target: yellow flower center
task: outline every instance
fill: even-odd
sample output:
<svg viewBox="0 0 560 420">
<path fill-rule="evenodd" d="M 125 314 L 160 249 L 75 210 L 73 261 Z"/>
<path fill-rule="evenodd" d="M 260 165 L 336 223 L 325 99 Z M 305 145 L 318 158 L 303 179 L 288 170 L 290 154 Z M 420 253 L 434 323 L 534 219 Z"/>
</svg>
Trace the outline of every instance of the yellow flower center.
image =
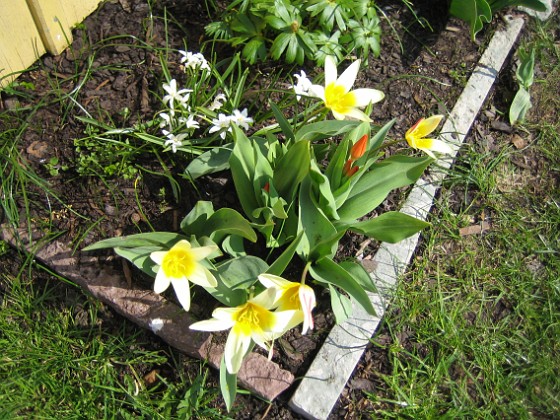
<svg viewBox="0 0 560 420">
<path fill-rule="evenodd" d="M 357 103 L 355 95 L 353 92 L 345 92 L 345 86 L 337 85 L 333 82 L 326 86 L 325 91 L 325 103 L 326 107 L 332 110 L 341 114 L 347 114 Z"/>
<path fill-rule="evenodd" d="M 236 324 L 236 329 L 241 331 L 246 335 L 250 335 L 251 331 L 270 331 L 274 324 L 274 315 L 268 310 L 260 306 L 253 303 L 246 303 L 233 317 Z"/>
<path fill-rule="evenodd" d="M 197 262 L 192 253 L 186 249 L 172 249 L 165 254 L 162 263 L 162 268 L 167 276 L 173 278 L 189 277 L 194 271 L 197 265 Z"/>
</svg>

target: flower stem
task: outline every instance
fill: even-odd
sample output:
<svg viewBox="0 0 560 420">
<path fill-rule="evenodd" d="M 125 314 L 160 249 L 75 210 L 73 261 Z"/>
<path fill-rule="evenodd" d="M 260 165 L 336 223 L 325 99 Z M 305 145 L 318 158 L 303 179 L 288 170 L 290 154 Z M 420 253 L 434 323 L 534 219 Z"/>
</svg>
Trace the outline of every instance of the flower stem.
<svg viewBox="0 0 560 420">
<path fill-rule="evenodd" d="M 309 268 L 312 263 L 310 260 L 309 262 L 307 262 L 302 272 L 301 279 L 300 281 L 302 285 L 305 285 L 305 282 L 306 278 Z"/>
</svg>

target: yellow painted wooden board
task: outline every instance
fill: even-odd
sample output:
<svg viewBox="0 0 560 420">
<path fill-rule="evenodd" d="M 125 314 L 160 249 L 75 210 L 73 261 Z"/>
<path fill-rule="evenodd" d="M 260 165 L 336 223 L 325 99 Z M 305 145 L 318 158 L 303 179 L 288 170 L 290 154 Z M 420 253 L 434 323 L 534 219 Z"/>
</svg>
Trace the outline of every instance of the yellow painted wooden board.
<svg viewBox="0 0 560 420">
<path fill-rule="evenodd" d="M 60 54 L 68 45 L 72 41 L 71 28 L 81 21 L 94 10 L 100 2 L 100 0 L 27 0 L 27 3 L 36 23 L 47 51 L 55 55 Z"/>
<path fill-rule="evenodd" d="M 46 52 L 56 55 L 61 53 L 69 44 L 72 40 L 71 29 L 96 9 L 101 0 L 0 0 L 0 87 L 5 86 L 12 81 L 22 71 L 26 69 Z"/>
<path fill-rule="evenodd" d="M 0 87 L 4 86 L 11 82 L 17 75 L 20 72 L 28 67 L 42 55 L 46 52 L 38 30 L 36 27 L 32 16 L 24 1 L 6 0 L 0 0 Z"/>
</svg>

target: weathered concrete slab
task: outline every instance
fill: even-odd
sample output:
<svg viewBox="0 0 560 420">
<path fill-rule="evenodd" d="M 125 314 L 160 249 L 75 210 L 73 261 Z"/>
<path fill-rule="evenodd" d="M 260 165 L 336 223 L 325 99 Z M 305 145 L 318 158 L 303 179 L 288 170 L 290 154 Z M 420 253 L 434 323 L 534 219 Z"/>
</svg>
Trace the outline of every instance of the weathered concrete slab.
<svg viewBox="0 0 560 420">
<path fill-rule="evenodd" d="M 0 238 L 19 249 L 24 249 L 32 254 L 40 261 L 62 276 L 77 284 L 84 290 L 111 307 L 120 314 L 142 327 L 151 330 L 169 344 L 192 357 L 208 361 L 212 367 L 219 369 L 224 347 L 223 339 L 220 343 L 212 334 L 190 330 L 188 326 L 197 321 L 190 313 L 184 311 L 181 307 L 150 290 L 136 288 L 129 284 L 122 272 L 117 272 L 111 269 L 111 264 L 104 260 L 89 253 L 75 253 L 65 244 L 57 240 L 42 240 L 40 232 L 34 232 L 30 241 L 26 230 L 13 231 L 6 226 L 0 224 Z M 268 400 L 273 400 L 290 386 L 294 379 L 293 375 L 261 355 L 252 352 L 244 362 L 238 375 L 240 385 L 245 388 Z"/>
<path fill-rule="evenodd" d="M 290 401 L 290 408 L 309 419 L 327 419 L 333 407 L 361 357 L 366 346 L 378 326 L 399 279 L 406 268 L 415 250 L 420 235 L 415 235 L 397 244 L 383 243 L 373 259 L 375 268 L 370 273 L 378 288 L 380 294 L 370 294 L 370 298 L 376 309 L 378 315 L 374 317 L 369 315 L 360 307 L 354 307 L 354 315 L 344 323 L 334 327 Z M 439 185 L 444 178 L 469 130 L 485 100 L 504 62 L 511 50 L 524 24 L 524 20 L 509 18 L 505 30 L 496 33 L 475 69 L 452 111 L 441 130 L 443 139 L 456 145 L 453 153 L 446 159 L 438 162 L 440 167 L 432 170 L 429 176 L 419 180 L 413 188 L 401 211 L 423 220 L 427 218 Z"/>
</svg>

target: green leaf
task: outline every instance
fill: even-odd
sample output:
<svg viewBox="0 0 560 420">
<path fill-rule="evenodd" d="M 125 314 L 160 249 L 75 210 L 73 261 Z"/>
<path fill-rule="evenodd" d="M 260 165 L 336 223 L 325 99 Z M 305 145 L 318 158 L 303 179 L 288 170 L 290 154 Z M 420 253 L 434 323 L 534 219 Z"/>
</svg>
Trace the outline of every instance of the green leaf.
<svg viewBox="0 0 560 420">
<path fill-rule="evenodd" d="M 310 166 L 310 143 L 307 141 L 300 141 L 291 145 L 285 155 L 279 161 L 274 169 L 273 182 L 275 188 L 280 196 L 284 198 L 287 202 L 291 202 L 301 182 L 309 172 Z"/>
<path fill-rule="evenodd" d="M 304 232 L 300 232 L 298 235 L 274 262 L 270 266 L 266 271 L 266 273 L 281 276 L 289 264 L 291 262 L 300 242 Z"/>
<path fill-rule="evenodd" d="M 180 229 L 188 235 L 193 235 L 197 237 L 205 236 L 209 236 L 211 232 L 208 229 L 208 220 L 214 213 L 213 202 L 207 201 L 199 200 L 187 215 L 183 219 L 180 224 Z"/>
<path fill-rule="evenodd" d="M 311 180 L 305 179 L 302 183 L 300 190 L 300 201 L 298 232 L 303 232 L 303 236 L 297 251 L 300 256 L 307 261 L 311 256 L 311 251 L 319 244 L 325 240 L 336 236 L 338 232 L 326 216 L 322 213 L 313 200 L 311 196 Z M 320 249 L 324 252 L 324 247 Z M 332 247 L 335 247 L 335 243 Z"/>
<path fill-rule="evenodd" d="M 452 0 L 450 7 L 450 14 L 463 20 L 469 23 L 471 30 L 471 38 L 474 40 L 478 32 L 482 29 L 484 22 L 489 23 L 492 19 L 492 9 L 486 0 Z"/>
<path fill-rule="evenodd" d="M 532 106 L 530 94 L 524 87 L 520 86 L 518 91 L 515 96 L 510 107 L 509 114 L 509 118 L 510 124 L 514 125 L 519 122 L 523 122 L 528 111 Z"/>
<path fill-rule="evenodd" d="M 308 140 L 311 142 L 343 134 L 349 131 L 361 123 L 358 121 L 349 121 L 345 120 L 341 121 L 337 120 L 328 120 L 309 124 L 307 124 L 302 127 L 295 133 L 296 141 Z"/>
<path fill-rule="evenodd" d="M 202 176 L 229 169 L 229 161 L 232 151 L 234 145 L 231 143 L 220 147 L 216 147 L 202 154 L 191 161 L 185 170 L 187 176 L 194 180 Z"/>
<path fill-rule="evenodd" d="M 370 166 L 369 171 L 362 176 L 353 186 L 351 191 L 343 205 L 337 210 L 341 220 L 354 220 L 362 217 L 373 210 L 384 201 L 388 194 L 394 189 L 406 186 L 415 182 L 422 174 L 427 167 L 433 160 L 429 157 L 413 157 L 398 155 L 394 155 L 380 162 L 377 162 Z"/>
<path fill-rule="evenodd" d="M 328 258 L 323 258 L 311 265 L 309 271 L 313 278 L 321 282 L 335 286 L 343 290 L 353 299 L 358 303 L 371 315 L 376 315 L 375 310 L 367 294 L 362 286 L 353 278 L 351 274 L 332 260 Z"/>
<path fill-rule="evenodd" d="M 112 248 L 122 248 L 145 247 L 155 246 L 161 248 L 165 248 L 169 249 L 172 245 L 180 240 L 187 239 L 184 235 L 168 232 L 151 232 L 147 233 L 136 234 L 120 237 L 111 238 L 99 241 L 84 248 L 83 251 L 89 251 Z"/>
<path fill-rule="evenodd" d="M 391 211 L 382 214 L 372 219 L 356 223 L 349 225 L 349 229 L 384 242 L 395 243 L 415 234 L 431 224 L 403 213 L 395 211 Z"/>
<path fill-rule="evenodd" d="M 145 273 L 153 277 L 155 273 L 153 269 L 156 265 L 154 261 L 150 257 L 151 253 L 155 251 L 161 251 L 163 247 L 153 246 L 140 246 L 142 247 L 126 248 L 122 248 L 116 247 L 114 250 L 117 255 L 128 260 Z"/>
<path fill-rule="evenodd" d="M 295 141 L 295 135 L 290 124 L 276 104 L 271 101 L 269 103 L 276 119 L 283 133 L 289 141 Z"/>
<path fill-rule="evenodd" d="M 224 356 L 222 356 L 220 364 L 220 388 L 228 413 L 232 407 L 236 397 L 237 391 L 237 374 L 232 374 L 228 372 L 226 367 L 225 360 Z"/>
<path fill-rule="evenodd" d="M 340 324 L 348 319 L 352 314 L 352 305 L 350 300 L 343 294 L 339 292 L 336 288 L 329 284 L 331 307 L 335 316 L 336 324 Z"/>
<path fill-rule="evenodd" d="M 353 278 L 367 291 L 373 293 L 377 293 L 377 288 L 374 283 L 370 275 L 366 270 L 363 265 L 356 262 L 347 260 L 339 263 L 339 265 L 352 275 Z"/>
<path fill-rule="evenodd" d="M 231 235 L 237 235 L 256 243 L 257 236 L 249 221 L 243 217 L 240 213 L 233 209 L 229 208 L 220 209 L 210 216 L 206 225 L 206 235 L 216 242 L 219 242 L 224 236 Z"/>
<path fill-rule="evenodd" d="M 520 63 L 516 71 L 516 77 L 519 84 L 527 90 L 528 90 L 533 83 L 534 79 L 535 50 L 533 48 L 529 54 L 523 53 L 522 50 L 519 50 L 518 55 L 520 59 Z"/>
<path fill-rule="evenodd" d="M 236 191 L 242 207 L 246 215 L 250 216 L 255 208 L 261 207 L 258 202 L 254 192 L 253 184 L 255 176 L 255 166 L 256 162 L 255 153 L 252 143 L 240 129 L 234 126 L 233 132 L 235 143 L 229 162 L 232 175 Z"/>
</svg>

